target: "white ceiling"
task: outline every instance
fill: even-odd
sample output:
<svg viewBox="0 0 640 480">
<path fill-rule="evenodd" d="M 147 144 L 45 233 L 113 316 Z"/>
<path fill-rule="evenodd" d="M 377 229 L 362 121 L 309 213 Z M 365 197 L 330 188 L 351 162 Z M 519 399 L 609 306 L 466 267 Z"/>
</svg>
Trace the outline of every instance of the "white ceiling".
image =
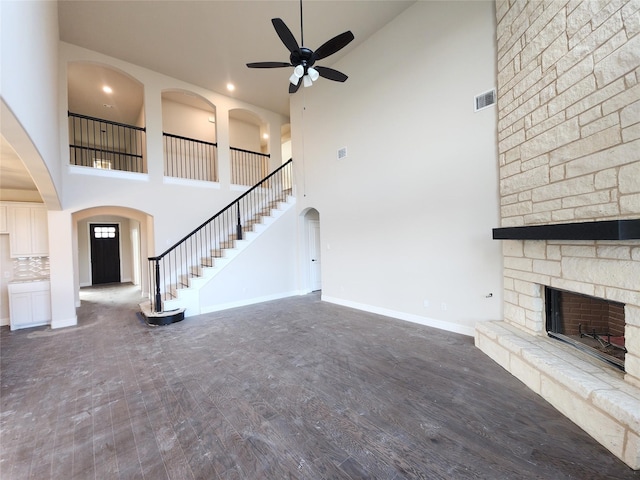
<svg viewBox="0 0 640 480">
<path fill-rule="evenodd" d="M 288 78 L 292 72 L 290 68 L 267 69 L 248 69 L 245 63 L 260 61 L 289 61 L 289 53 L 278 37 L 271 23 L 272 18 L 282 18 L 300 44 L 300 3 L 296 0 L 241 0 L 213 1 L 195 0 L 142 1 L 120 0 L 59 0 L 58 5 L 60 40 L 126 61 L 213 91 L 219 92 L 257 106 L 289 116 Z M 416 0 L 303 0 L 304 28 L 304 45 L 313 50 L 332 37 L 348 30 L 353 32 L 355 39 L 341 51 L 317 63 L 326 66 L 331 65 L 410 6 Z M 35 186 L 13 150 L 3 139 L 1 145 L 0 190 L 36 191 Z M 94 96 L 98 87 L 104 85 L 104 79 L 70 70 L 69 82 L 82 81 L 74 88 L 79 102 L 91 88 L 96 117 L 111 119 L 103 103 L 124 105 L 128 102 Z M 139 113 L 139 105 L 129 111 L 117 113 L 120 122 L 124 117 L 133 118 Z M 228 82 L 235 84 L 235 91 L 230 93 L 225 89 Z M 349 76 L 347 67 L 341 69 Z"/>
<path fill-rule="evenodd" d="M 245 63 L 260 61 L 289 61 L 289 53 L 278 37 L 271 23 L 271 18 L 282 18 L 300 44 L 300 4 L 297 0 L 171 1 L 62 1 L 58 2 L 60 39 L 167 75 L 210 90 L 226 94 L 289 117 L 288 79 L 292 69 L 248 69 Z M 402 0 L 303 0 L 305 46 L 314 49 L 336 35 L 348 30 L 353 32 L 356 39 L 341 51 L 318 63 L 328 66 L 359 44 L 416 1 Z M 231 82 L 237 87 L 233 93 L 226 92 L 227 82 Z"/>
</svg>

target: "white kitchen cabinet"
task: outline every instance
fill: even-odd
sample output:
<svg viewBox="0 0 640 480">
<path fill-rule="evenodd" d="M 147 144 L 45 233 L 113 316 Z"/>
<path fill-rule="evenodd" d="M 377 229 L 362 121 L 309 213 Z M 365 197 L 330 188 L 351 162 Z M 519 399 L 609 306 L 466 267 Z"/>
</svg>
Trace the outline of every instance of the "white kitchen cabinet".
<svg viewBox="0 0 640 480">
<path fill-rule="evenodd" d="M 9 206 L 0 204 L 0 234 L 7 233 L 8 233 L 8 207 Z"/>
<path fill-rule="evenodd" d="M 50 284 L 49 280 L 34 281 L 13 282 L 8 285 L 10 326 L 11 330 L 49 324 L 51 323 L 51 317 Z"/>
<path fill-rule="evenodd" d="M 10 237 L 10 254 L 12 258 L 21 257 L 25 257 L 48 256 L 48 224 L 47 211 L 45 205 L 24 204 L 26 205 L 12 204 L 8 208 L 8 229 Z"/>
</svg>

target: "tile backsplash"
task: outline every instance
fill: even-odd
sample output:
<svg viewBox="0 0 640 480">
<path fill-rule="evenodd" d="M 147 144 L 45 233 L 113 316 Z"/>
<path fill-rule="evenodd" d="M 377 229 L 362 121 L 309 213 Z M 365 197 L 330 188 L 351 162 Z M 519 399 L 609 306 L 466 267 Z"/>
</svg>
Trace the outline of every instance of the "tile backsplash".
<svg viewBox="0 0 640 480">
<path fill-rule="evenodd" d="M 20 257 L 13 259 L 13 278 L 17 280 L 38 277 L 48 277 L 50 273 L 49 257 Z"/>
</svg>

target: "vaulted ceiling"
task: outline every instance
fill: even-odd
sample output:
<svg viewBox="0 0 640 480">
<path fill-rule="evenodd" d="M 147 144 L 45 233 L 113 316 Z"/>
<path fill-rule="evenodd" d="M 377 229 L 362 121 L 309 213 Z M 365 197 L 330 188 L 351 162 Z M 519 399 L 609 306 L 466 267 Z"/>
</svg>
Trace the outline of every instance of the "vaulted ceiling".
<svg viewBox="0 0 640 480">
<path fill-rule="evenodd" d="M 300 44 L 300 4 L 297 0 L 265 1 L 236 0 L 232 1 L 61 1 L 59 5 L 60 39 L 147 68 L 207 89 L 227 94 L 247 102 L 289 116 L 288 79 L 292 72 L 291 68 L 269 69 L 248 69 L 245 63 L 260 61 L 289 61 L 289 53 L 278 37 L 271 23 L 271 18 L 282 18 Z M 334 36 L 348 30 L 354 32 L 355 40 L 341 51 L 322 61 L 323 65 L 329 66 L 381 28 L 415 1 L 397 0 L 303 0 L 304 44 L 313 50 Z M 234 93 L 227 93 L 226 86 L 230 82 L 236 86 Z"/>
</svg>

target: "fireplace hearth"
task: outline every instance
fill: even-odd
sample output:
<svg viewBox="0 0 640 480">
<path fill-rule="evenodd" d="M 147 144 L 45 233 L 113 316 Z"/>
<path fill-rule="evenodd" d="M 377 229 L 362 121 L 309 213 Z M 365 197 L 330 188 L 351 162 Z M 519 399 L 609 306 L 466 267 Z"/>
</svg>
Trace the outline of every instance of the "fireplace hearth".
<svg viewBox="0 0 640 480">
<path fill-rule="evenodd" d="M 546 328 L 549 336 L 568 343 L 598 358 L 611 364 L 624 371 L 625 349 L 625 323 L 624 304 L 577 293 L 545 287 L 545 296 Z"/>
</svg>

